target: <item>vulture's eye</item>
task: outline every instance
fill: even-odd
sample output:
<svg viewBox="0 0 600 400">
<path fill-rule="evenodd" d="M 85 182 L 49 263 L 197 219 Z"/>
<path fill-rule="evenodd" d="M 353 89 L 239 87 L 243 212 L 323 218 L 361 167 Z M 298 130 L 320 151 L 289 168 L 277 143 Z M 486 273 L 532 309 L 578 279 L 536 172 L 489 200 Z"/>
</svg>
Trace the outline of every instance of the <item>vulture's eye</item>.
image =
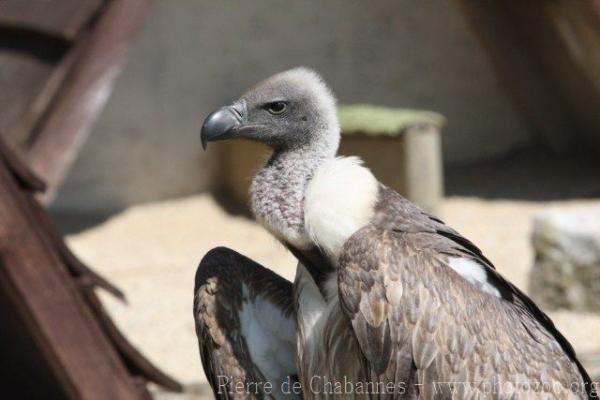
<svg viewBox="0 0 600 400">
<path fill-rule="evenodd" d="M 287 106 L 286 102 L 280 101 L 275 101 L 277 102 L 267 103 L 265 107 L 268 112 L 274 115 L 278 115 L 282 114 L 286 111 L 287 107 Z"/>
</svg>

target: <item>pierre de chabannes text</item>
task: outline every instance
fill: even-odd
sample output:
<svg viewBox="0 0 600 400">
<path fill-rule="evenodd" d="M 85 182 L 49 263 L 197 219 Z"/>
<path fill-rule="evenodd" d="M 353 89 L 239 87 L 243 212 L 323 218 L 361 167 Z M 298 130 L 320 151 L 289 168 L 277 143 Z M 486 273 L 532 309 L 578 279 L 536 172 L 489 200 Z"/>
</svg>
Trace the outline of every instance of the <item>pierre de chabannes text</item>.
<svg viewBox="0 0 600 400">
<path fill-rule="evenodd" d="M 369 382 L 355 381 L 344 377 L 340 380 L 332 380 L 325 376 L 313 376 L 310 381 L 309 391 L 315 394 L 339 395 L 348 394 L 402 394 L 412 390 L 409 385 L 414 385 L 418 391 L 419 384 L 400 382 Z M 446 393 L 463 392 L 472 388 L 486 394 L 507 393 L 514 391 L 537 393 L 548 392 L 558 393 L 565 390 L 559 382 L 505 382 L 490 381 L 468 382 L 444 382 L 440 381 L 431 383 L 431 389 L 436 393 Z M 286 394 L 300 394 L 306 391 L 298 381 L 288 378 L 281 382 L 274 383 L 269 381 L 244 383 L 244 382 L 233 382 L 231 376 L 219 375 L 217 391 L 221 394 L 225 393 L 270 394 L 280 392 Z M 569 388 L 572 393 L 586 393 L 586 388 L 579 382 L 573 382 Z M 600 388 L 600 382 L 591 382 L 594 388 Z"/>
</svg>

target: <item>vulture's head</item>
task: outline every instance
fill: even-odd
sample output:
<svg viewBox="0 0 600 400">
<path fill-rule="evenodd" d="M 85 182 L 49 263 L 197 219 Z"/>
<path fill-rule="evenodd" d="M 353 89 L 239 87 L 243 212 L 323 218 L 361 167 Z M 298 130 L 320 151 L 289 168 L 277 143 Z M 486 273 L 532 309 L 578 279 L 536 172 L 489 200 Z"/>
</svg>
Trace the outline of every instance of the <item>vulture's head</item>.
<svg viewBox="0 0 600 400">
<path fill-rule="evenodd" d="M 332 93 L 317 73 L 309 69 L 300 67 L 277 74 L 257 85 L 231 104 L 223 107 L 210 114 L 204 122 L 201 133 L 202 144 L 205 149 L 207 142 L 230 139 L 248 139 L 264 143 L 276 150 L 284 150 L 305 147 L 317 147 L 330 151 L 334 154 L 337 150 L 340 134 L 335 99 Z"/>
</svg>

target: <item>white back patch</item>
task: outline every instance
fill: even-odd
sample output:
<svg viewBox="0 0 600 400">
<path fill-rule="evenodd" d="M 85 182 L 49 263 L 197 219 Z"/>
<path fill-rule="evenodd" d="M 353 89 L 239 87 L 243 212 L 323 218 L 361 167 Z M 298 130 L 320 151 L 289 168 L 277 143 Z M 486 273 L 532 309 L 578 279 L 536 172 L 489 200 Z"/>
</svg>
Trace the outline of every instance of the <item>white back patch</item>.
<svg viewBox="0 0 600 400">
<path fill-rule="evenodd" d="M 336 265 L 342 247 L 348 238 L 359 229 L 368 223 L 373 214 L 375 204 L 377 200 L 379 183 L 367 167 L 362 166 L 362 161 L 356 157 L 339 157 L 325 163 L 318 168 L 314 176 L 308 184 L 305 197 L 305 228 L 309 236 L 321 249 L 325 251 Z"/>
<path fill-rule="evenodd" d="M 462 277 L 481 291 L 493 295 L 497 297 L 501 297 L 500 293 L 497 288 L 490 283 L 487 278 L 487 274 L 483 266 L 478 263 L 477 262 L 467 258 L 457 257 L 448 258 L 449 266 Z"/>
<path fill-rule="evenodd" d="M 288 376 L 296 373 L 296 325 L 293 317 L 285 318 L 279 309 L 269 301 L 259 296 L 255 298 L 253 302 L 249 300 L 247 287 L 243 284 L 244 302 L 239 316 L 242 334 L 246 340 L 251 359 L 258 367 L 267 381 L 272 383 L 273 395 L 276 399 L 285 398 L 284 394 L 279 392 L 283 382 Z"/>
</svg>

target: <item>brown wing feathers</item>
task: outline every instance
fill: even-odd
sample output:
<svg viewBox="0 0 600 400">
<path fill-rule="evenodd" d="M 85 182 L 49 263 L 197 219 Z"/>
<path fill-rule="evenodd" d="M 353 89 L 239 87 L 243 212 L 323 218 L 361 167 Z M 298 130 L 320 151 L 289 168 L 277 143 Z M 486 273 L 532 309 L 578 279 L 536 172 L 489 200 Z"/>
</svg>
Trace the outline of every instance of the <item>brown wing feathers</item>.
<svg viewBox="0 0 600 400">
<path fill-rule="evenodd" d="M 501 277 L 477 247 L 437 219 L 429 216 L 394 192 L 382 186 L 380 192 L 380 198 L 372 224 L 361 229 L 348 240 L 341 254 L 339 275 L 340 297 L 344 309 L 350 317 L 361 347 L 376 374 L 397 378 L 397 369 L 407 371 L 408 360 L 412 359 L 421 379 L 439 375 L 445 367 L 451 372 L 460 364 L 461 356 L 466 356 L 472 346 L 484 352 L 478 359 L 488 359 L 492 367 L 508 374 L 516 363 L 527 371 L 527 362 L 542 368 L 553 363 L 561 365 L 562 376 L 577 382 L 581 379 L 589 385 L 589 377 L 578 361 L 571 346 L 556 329 L 550 319 L 525 295 Z M 499 289 L 502 299 L 480 292 L 451 270 L 446 264 L 448 257 L 463 257 L 478 262 L 484 269 L 490 283 Z M 491 324 L 486 330 L 511 328 L 519 332 L 512 335 L 488 333 L 491 345 L 477 344 L 478 333 L 486 324 Z M 525 361 L 520 354 L 514 353 L 515 360 L 501 359 L 506 350 L 525 345 L 532 357 Z M 437 308 L 449 310 L 447 325 L 443 326 L 444 312 L 436 313 Z M 382 355 L 390 346 L 388 340 L 392 341 L 392 351 L 411 353 Z M 496 355 L 488 349 L 497 340 L 504 350 L 495 348 Z M 450 342 L 439 348 L 440 335 Z M 451 287 L 431 289 L 442 282 Z M 541 379 L 540 375 L 531 374 L 531 379 Z M 437 364 L 437 368 L 426 368 L 433 363 Z M 542 346 L 538 341 L 545 337 L 545 342 Z M 456 304 L 451 311 L 447 304 Z M 412 341 L 412 345 L 407 347 L 405 341 Z M 457 339 L 462 346 L 457 350 Z M 382 322 L 381 311 L 386 314 Z M 502 364 L 508 370 L 502 371 Z"/>
<path fill-rule="evenodd" d="M 577 359 L 571 346 L 542 311 L 521 292 L 498 274 L 491 263 L 474 244 L 438 220 L 426 214 L 394 192 L 382 186 L 373 222 L 353 235 L 345 245 L 339 260 L 338 278 L 340 299 L 344 312 L 349 316 L 361 349 L 370 366 L 372 376 L 390 381 L 412 383 L 437 380 L 483 380 L 494 375 L 508 381 L 515 376 L 524 376 L 535 381 L 549 376 L 565 385 L 581 378 L 589 384 L 589 378 Z M 233 251 L 221 249 L 211 255 L 197 274 L 195 309 L 203 363 L 208 375 L 215 376 L 225 370 L 241 381 L 258 380 L 262 378 L 249 358 L 245 342 L 239 335 L 239 322 L 235 316 L 241 305 L 241 281 L 247 282 L 252 296 L 259 292 L 288 314 L 293 313 L 293 301 L 291 284 Z M 449 256 L 472 259 L 483 267 L 490 283 L 500 290 L 501 299 L 482 292 L 457 275 L 447 264 Z M 321 269 L 308 254 L 294 252 L 317 275 Z M 420 386 L 417 391 L 423 396 L 430 394 L 431 386 Z M 217 294 L 220 290 L 228 293 L 226 303 Z M 210 377 L 213 388 L 218 384 Z M 502 332 L 507 326 L 512 331 Z"/>
<path fill-rule="evenodd" d="M 252 301 L 256 296 L 260 296 L 277 306 L 284 316 L 295 319 L 291 283 L 249 259 L 232 250 L 221 247 L 212 250 L 206 254 L 196 272 L 194 294 L 194 315 L 203 368 L 216 398 L 223 399 L 262 398 L 262 396 L 231 390 L 238 382 L 246 385 L 256 382 L 265 382 L 264 376 L 251 358 L 247 343 L 241 332 L 241 326 L 239 314 L 245 301 Z M 249 299 L 245 299 L 242 285 L 246 286 Z"/>
</svg>

